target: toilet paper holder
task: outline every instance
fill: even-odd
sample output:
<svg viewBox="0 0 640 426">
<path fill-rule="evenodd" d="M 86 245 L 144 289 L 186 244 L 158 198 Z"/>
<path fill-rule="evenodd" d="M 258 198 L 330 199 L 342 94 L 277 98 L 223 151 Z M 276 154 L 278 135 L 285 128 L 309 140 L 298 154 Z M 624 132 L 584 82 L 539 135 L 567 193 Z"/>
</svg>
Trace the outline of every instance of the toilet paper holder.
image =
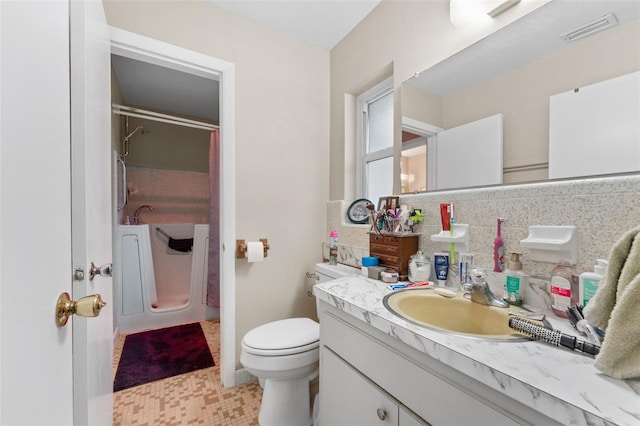
<svg viewBox="0 0 640 426">
<path fill-rule="evenodd" d="M 246 240 L 236 240 L 236 258 L 238 259 L 247 258 L 247 247 Z M 262 242 L 263 246 L 264 253 L 264 257 L 267 257 L 267 255 L 269 248 L 268 240 L 265 238 L 258 240 Z"/>
</svg>

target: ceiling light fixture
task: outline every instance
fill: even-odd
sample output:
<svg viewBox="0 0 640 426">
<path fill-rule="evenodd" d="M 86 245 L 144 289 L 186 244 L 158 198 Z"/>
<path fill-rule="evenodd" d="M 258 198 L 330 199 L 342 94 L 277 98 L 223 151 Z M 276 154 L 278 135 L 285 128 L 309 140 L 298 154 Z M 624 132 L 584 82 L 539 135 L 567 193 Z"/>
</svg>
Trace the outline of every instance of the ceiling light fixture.
<svg viewBox="0 0 640 426">
<path fill-rule="evenodd" d="M 453 25 L 458 27 L 480 22 L 490 19 L 488 17 L 494 18 L 508 9 L 520 2 L 522 0 L 450 0 L 450 19 Z"/>
<path fill-rule="evenodd" d="M 493 7 L 492 9 L 487 12 L 487 14 L 493 18 L 494 18 L 515 5 L 521 1 L 522 0 L 508 0 L 504 1 L 500 1 L 498 5 Z"/>
</svg>

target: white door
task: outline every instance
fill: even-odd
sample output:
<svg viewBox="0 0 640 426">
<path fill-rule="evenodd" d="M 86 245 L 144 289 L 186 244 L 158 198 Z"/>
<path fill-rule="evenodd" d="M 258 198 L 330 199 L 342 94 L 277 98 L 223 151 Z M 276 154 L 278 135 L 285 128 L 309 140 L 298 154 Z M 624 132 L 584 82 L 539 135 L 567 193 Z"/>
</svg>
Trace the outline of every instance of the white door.
<svg viewBox="0 0 640 426">
<path fill-rule="evenodd" d="M 28 2 L 0 2 L 0 259 L 0 425 L 68 425 L 72 423 L 72 347 L 70 327 L 58 328 L 54 315 L 57 298 L 62 291 L 71 292 L 70 169 L 68 7 L 64 2 Z"/>
<path fill-rule="evenodd" d="M 111 374 L 111 360 L 107 367 L 96 361 L 96 350 L 106 353 L 103 334 L 107 330 L 93 321 L 104 318 L 111 324 L 111 304 L 106 307 L 98 318 L 73 317 L 64 328 L 55 323 L 56 302 L 61 292 L 69 292 L 77 299 L 82 288 L 88 294 L 94 289 L 88 284 L 72 289 L 72 205 L 69 28 L 69 2 L 37 2 L 0 2 L 0 227 L 0 424 L 25 425 L 62 425 L 96 423 L 111 423 L 112 414 L 97 409 L 84 419 L 76 418 L 76 413 L 87 412 L 111 399 L 111 391 L 101 394 L 88 382 L 83 408 L 73 398 L 85 390 L 74 391 L 74 377 Z M 110 304 L 111 300 L 110 282 L 92 283 Z M 110 262 L 110 251 L 107 258 L 95 258 L 96 262 Z M 83 75 L 74 74 L 73 81 L 84 81 Z M 97 188 L 98 193 L 108 191 L 108 187 Z M 86 215 L 74 207 L 74 214 Z"/>
<path fill-rule="evenodd" d="M 103 270 L 103 275 L 108 275 L 107 270 L 112 261 L 111 144 L 110 42 L 102 2 L 96 1 L 70 1 L 71 98 L 72 248 L 72 268 L 85 270 L 84 279 L 74 280 L 73 289 L 74 301 L 88 295 L 100 294 L 106 304 L 99 316 L 92 318 L 74 317 L 73 325 L 74 425 L 108 425 L 112 424 L 113 402 L 112 360 L 113 354 L 113 302 L 112 279 L 108 276 L 90 276 L 91 263 L 98 267 L 108 265 Z"/>
</svg>

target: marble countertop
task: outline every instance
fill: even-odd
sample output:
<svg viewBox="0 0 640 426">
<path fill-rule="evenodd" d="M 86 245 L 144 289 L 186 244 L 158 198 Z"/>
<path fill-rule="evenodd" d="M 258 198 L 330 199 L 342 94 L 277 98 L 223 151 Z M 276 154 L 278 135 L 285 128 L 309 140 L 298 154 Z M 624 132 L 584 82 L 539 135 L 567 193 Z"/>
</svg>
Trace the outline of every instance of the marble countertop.
<svg viewBox="0 0 640 426">
<path fill-rule="evenodd" d="M 317 298 L 430 356 L 552 418 L 565 425 L 615 425 L 640 426 L 640 380 L 617 380 L 605 375 L 594 367 L 594 357 L 536 341 L 505 342 L 474 339 L 440 332 L 412 324 L 390 313 L 383 305 L 382 301 L 385 295 L 391 292 L 383 282 L 360 276 L 352 276 L 314 285 L 314 294 Z M 567 321 L 556 317 L 548 316 L 554 328 L 579 336 Z"/>
</svg>

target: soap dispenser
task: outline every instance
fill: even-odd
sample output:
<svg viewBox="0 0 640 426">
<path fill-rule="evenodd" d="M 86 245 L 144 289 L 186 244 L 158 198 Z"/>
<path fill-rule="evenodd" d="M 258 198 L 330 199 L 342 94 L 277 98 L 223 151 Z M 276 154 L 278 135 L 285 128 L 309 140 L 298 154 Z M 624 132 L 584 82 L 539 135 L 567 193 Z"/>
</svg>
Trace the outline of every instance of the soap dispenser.
<svg viewBox="0 0 640 426">
<path fill-rule="evenodd" d="M 594 296 L 604 275 L 606 266 L 608 265 L 608 261 L 604 259 L 597 259 L 597 262 L 594 266 L 594 272 L 583 272 L 579 277 L 579 302 L 583 307 L 587 305 L 588 301 Z"/>
<path fill-rule="evenodd" d="M 506 277 L 504 300 L 511 305 L 515 305 L 518 306 L 523 304 L 523 295 L 524 287 L 526 284 L 526 276 L 523 272 L 522 264 L 520 260 L 521 253 L 513 252 L 511 255 L 506 267 L 505 273 Z"/>
</svg>

